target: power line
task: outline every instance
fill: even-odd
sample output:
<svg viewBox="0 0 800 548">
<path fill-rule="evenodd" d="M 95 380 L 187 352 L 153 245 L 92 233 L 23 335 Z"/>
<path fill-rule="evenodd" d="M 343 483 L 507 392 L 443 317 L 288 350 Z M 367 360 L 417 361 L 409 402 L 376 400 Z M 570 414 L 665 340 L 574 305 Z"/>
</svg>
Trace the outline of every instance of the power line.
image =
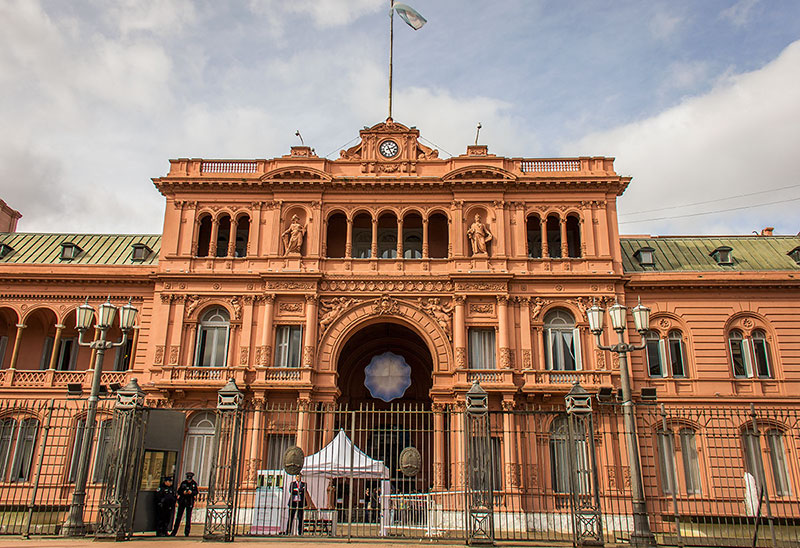
<svg viewBox="0 0 800 548">
<path fill-rule="evenodd" d="M 700 205 L 738 198 L 752 196 L 760 194 L 769 193 L 787 189 L 800 187 L 800 184 L 795 184 L 768 190 L 756 191 L 754 192 L 703 201 L 690 203 L 681 205 L 669 206 L 629 213 L 620 214 L 620 217 L 627 217 L 631 215 L 635 215 L 666 210 Z"/>
<path fill-rule="evenodd" d="M 740 210 L 750 209 L 770 205 L 781 204 L 800 200 L 800 197 L 776 201 L 737 207 L 711 211 L 707 212 L 694 213 L 681 215 L 660 217 L 656 218 L 626 221 L 622 221 L 618 224 L 625 224 L 673 219 L 693 217 Z"/>
</svg>

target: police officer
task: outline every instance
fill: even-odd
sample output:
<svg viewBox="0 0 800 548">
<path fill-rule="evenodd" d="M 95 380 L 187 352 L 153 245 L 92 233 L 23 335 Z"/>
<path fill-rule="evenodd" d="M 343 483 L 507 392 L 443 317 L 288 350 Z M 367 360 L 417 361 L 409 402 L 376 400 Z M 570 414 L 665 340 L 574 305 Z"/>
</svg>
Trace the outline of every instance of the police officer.
<svg viewBox="0 0 800 548">
<path fill-rule="evenodd" d="M 306 483 L 302 481 L 302 474 L 297 474 L 294 481 L 289 484 L 289 517 L 286 532 L 287 535 L 291 534 L 292 529 L 292 525 L 295 515 L 297 516 L 297 534 L 302 536 L 303 532 L 303 516 L 304 512 L 307 487 Z"/>
<path fill-rule="evenodd" d="M 175 536 L 179 528 L 183 513 L 186 512 L 185 536 L 190 535 L 191 523 L 191 515 L 195 499 L 198 493 L 198 486 L 193 478 L 194 474 L 191 472 L 187 472 L 185 480 L 179 485 L 177 493 L 178 497 L 177 501 L 178 505 L 177 509 L 177 513 L 173 529 L 171 535 Z"/>
<path fill-rule="evenodd" d="M 155 495 L 156 509 L 155 507 L 156 527 L 156 536 L 167 536 L 171 530 L 173 513 L 175 508 L 176 500 L 176 494 L 174 489 L 172 476 L 165 476 L 162 480 L 160 485 Z"/>
</svg>

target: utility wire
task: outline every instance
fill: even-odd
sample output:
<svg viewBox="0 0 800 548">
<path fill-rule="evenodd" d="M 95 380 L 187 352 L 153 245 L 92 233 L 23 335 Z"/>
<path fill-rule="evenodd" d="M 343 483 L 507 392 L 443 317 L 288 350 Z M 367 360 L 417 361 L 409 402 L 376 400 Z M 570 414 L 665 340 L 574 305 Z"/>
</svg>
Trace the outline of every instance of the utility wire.
<svg viewBox="0 0 800 548">
<path fill-rule="evenodd" d="M 447 154 L 451 157 L 455 156 L 449 152 L 442 147 L 425 138 L 421 136 L 420 135 L 419 140 L 424 141 L 432 146 L 437 149 Z"/>
<path fill-rule="evenodd" d="M 663 220 L 693 217 L 740 210 L 750 209 L 770 205 L 780 204 L 797 201 L 800 201 L 800 197 L 775 201 L 749 205 L 712 211 L 671 216 L 660 217 L 648 219 L 622 221 L 618 224 L 625 224 Z"/>
<path fill-rule="evenodd" d="M 352 139 L 343 145 L 337 147 L 333 150 L 327 154 L 322 157 L 327 158 L 332 154 L 335 153 L 337 150 L 346 149 L 346 147 L 361 137 L 357 136 Z"/>
<path fill-rule="evenodd" d="M 726 197 L 680 205 L 670 206 L 622 214 L 620 214 L 620 217 L 625 217 L 647 213 L 667 210 L 672 209 L 702 205 L 710 203 L 715 203 L 720 201 L 752 196 L 760 194 L 769 193 L 794 188 L 800 187 L 800 184 L 795 184 L 782 187 L 766 190 L 759 191 Z"/>
</svg>

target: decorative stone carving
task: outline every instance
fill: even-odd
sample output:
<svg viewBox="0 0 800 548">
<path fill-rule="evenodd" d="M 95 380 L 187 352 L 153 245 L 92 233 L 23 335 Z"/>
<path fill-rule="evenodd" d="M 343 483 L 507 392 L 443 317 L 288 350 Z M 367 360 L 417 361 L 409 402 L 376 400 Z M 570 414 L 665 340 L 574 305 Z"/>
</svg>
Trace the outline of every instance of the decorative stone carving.
<svg viewBox="0 0 800 548">
<path fill-rule="evenodd" d="M 297 446 L 288 447 L 283 456 L 283 466 L 286 473 L 292 476 L 299 474 L 302 470 L 305 456 L 303 450 Z"/>
<path fill-rule="evenodd" d="M 421 456 L 418 450 L 414 447 L 406 447 L 401 451 L 399 458 L 399 467 L 401 472 L 407 477 L 415 477 L 419 472 L 421 468 Z"/>
<path fill-rule="evenodd" d="M 303 353 L 303 366 L 307 368 L 313 367 L 313 363 L 314 347 L 312 346 L 304 346 Z"/>
<path fill-rule="evenodd" d="M 247 365 L 250 351 L 249 346 L 244 346 L 240 347 L 240 365 Z"/>
<path fill-rule="evenodd" d="M 154 365 L 163 365 L 164 361 L 165 349 L 165 345 L 157 345 L 154 358 Z"/>
<path fill-rule="evenodd" d="M 434 318 L 440 327 L 445 333 L 448 339 L 452 340 L 452 314 L 454 307 L 453 303 L 445 306 L 441 305 L 438 298 L 427 298 L 427 304 L 424 304 L 421 298 L 417 300 L 420 307 L 433 318 Z"/>
<path fill-rule="evenodd" d="M 283 232 L 281 237 L 284 245 L 284 256 L 300 256 L 303 242 L 307 227 L 300 224 L 299 218 L 296 214 L 292 216 L 291 222 L 287 229 Z"/>
<path fill-rule="evenodd" d="M 477 291 L 481 292 L 486 291 L 507 291 L 507 284 L 503 282 L 460 282 L 456 284 L 456 290 L 469 291 Z"/>
<path fill-rule="evenodd" d="M 666 318 L 661 318 L 659 322 L 659 326 L 664 329 L 668 329 L 671 325 L 670 321 Z"/>
<path fill-rule="evenodd" d="M 476 214 L 473 222 L 467 232 L 467 235 L 471 243 L 472 251 L 472 256 L 477 257 L 488 257 L 488 245 L 491 241 L 493 237 L 487 225 L 481 222 L 481 214 Z"/>
<path fill-rule="evenodd" d="M 500 348 L 499 350 L 500 364 L 501 369 L 509 369 L 513 367 L 513 356 L 510 348 Z"/>
<path fill-rule="evenodd" d="M 302 303 L 294 302 L 295 303 L 289 302 L 281 302 L 279 305 L 279 312 L 297 313 L 301 313 L 303 311 L 303 307 Z"/>
<path fill-rule="evenodd" d="M 170 346 L 169 359 L 169 365 L 177 365 L 179 358 L 180 347 L 181 346 L 177 345 Z"/>
<path fill-rule="evenodd" d="M 270 281 L 268 284 L 268 289 L 300 290 L 310 290 L 314 289 L 314 284 L 310 282 L 286 281 Z"/>
<path fill-rule="evenodd" d="M 522 349 L 522 365 L 523 369 L 532 369 L 532 355 L 531 350 L 527 349 Z"/>
<path fill-rule="evenodd" d="M 242 320 L 242 311 L 241 298 L 237 296 L 233 296 L 230 300 L 230 303 L 233 309 L 234 313 L 234 320 Z"/>
<path fill-rule="evenodd" d="M 455 364 L 457 368 L 466 368 L 467 364 L 466 355 L 466 348 L 462 347 L 456 347 L 455 350 Z"/>
<path fill-rule="evenodd" d="M 389 315 L 400 314 L 400 312 L 397 301 L 387 295 L 385 295 L 376 301 L 374 308 L 374 313 L 377 315 Z"/>
<path fill-rule="evenodd" d="M 539 297 L 535 297 L 531 302 L 531 309 L 530 316 L 531 320 L 536 320 L 540 314 L 543 307 L 551 302 L 550 300 L 546 300 Z"/>
<path fill-rule="evenodd" d="M 320 301 L 319 314 L 318 313 L 320 327 L 319 332 L 320 337 L 331 323 L 332 323 L 346 310 L 354 303 L 353 298 L 341 297 L 329 299 L 324 299 Z"/>
<path fill-rule="evenodd" d="M 605 369 L 606 367 L 605 351 L 595 348 L 595 358 L 596 364 L 598 369 Z"/>
<path fill-rule="evenodd" d="M 469 308 L 471 313 L 484 314 L 494 314 L 494 305 L 490 303 L 471 303 Z"/>
</svg>

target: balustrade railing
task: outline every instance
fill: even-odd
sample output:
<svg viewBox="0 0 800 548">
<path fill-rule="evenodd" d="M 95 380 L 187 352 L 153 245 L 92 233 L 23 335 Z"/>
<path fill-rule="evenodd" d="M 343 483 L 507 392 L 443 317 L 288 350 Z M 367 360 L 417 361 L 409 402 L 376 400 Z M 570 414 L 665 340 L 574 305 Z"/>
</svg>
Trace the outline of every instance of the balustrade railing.
<svg viewBox="0 0 800 548">
<path fill-rule="evenodd" d="M 258 169 L 258 163 L 255 161 L 203 161 L 201 167 L 201 173 L 256 173 Z"/>
</svg>

